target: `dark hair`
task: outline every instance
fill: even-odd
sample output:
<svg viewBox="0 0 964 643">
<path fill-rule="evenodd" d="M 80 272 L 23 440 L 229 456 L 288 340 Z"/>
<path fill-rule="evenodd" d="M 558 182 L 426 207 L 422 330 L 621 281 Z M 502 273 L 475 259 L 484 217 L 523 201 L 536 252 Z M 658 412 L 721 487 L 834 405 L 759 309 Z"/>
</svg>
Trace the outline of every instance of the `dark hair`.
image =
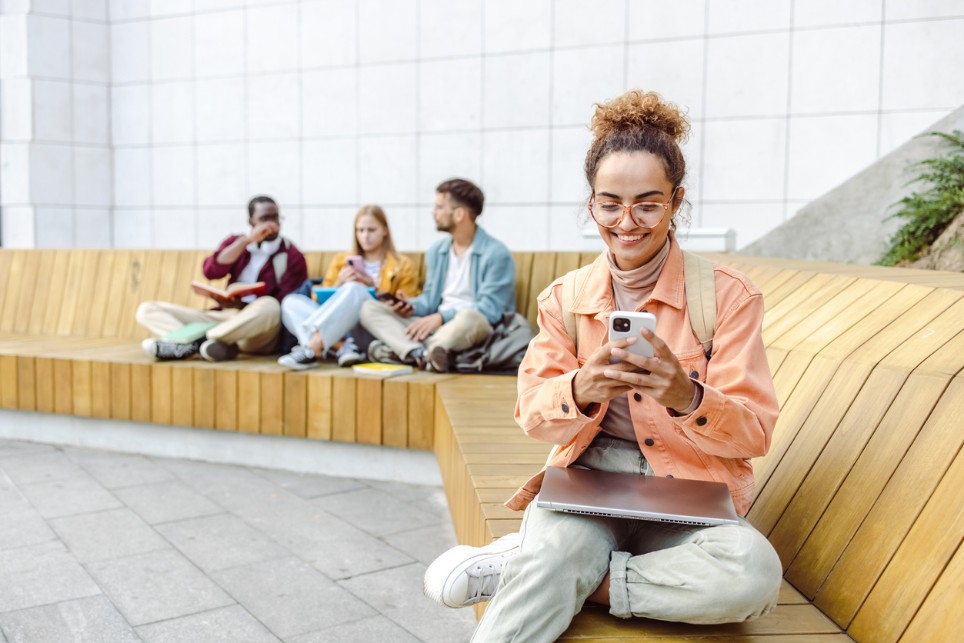
<svg viewBox="0 0 964 643">
<path fill-rule="evenodd" d="M 644 151 L 652 153 L 662 161 L 668 178 L 676 189 L 685 177 L 685 161 L 678 143 L 686 140 L 689 130 L 688 120 L 676 105 L 663 100 L 657 93 L 632 90 L 606 103 L 597 103 L 591 126 L 594 138 L 586 157 L 584 168 L 590 189 L 594 189 L 594 182 L 600 161 L 611 153 Z"/>
<path fill-rule="evenodd" d="M 249 201 L 248 206 L 249 219 L 253 217 L 254 212 L 256 204 L 261 203 L 268 203 L 277 206 L 276 202 L 271 198 L 264 195 L 260 195 L 253 198 Z"/>
<path fill-rule="evenodd" d="M 484 194 L 482 190 L 473 183 L 467 180 L 458 178 L 453 178 L 445 181 L 437 186 L 436 192 L 449 195 L 449 197 L 459 205 L 467 208 L 470 212 L 473 221 L 482 213 L 484 202 Z"/>
</svg>

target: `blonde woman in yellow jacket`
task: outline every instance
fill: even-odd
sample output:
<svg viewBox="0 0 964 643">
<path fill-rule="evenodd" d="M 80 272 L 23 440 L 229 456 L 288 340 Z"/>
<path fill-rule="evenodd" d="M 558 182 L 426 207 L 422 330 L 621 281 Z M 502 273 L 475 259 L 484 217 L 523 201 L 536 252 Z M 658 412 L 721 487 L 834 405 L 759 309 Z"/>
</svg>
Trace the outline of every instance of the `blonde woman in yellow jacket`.
<svg viewBox="0 0 964 643">
<path fill-rule="evenodd" d="M 407 258 L 396 252 L 385 212 L 378 205 L 365 205 L 355 216 L 352 253 L 339 253 L 331 262 L 320 286 L 337 288 L 331 297 L 319 305 L 313 289 L 318 280 L 307 280 L 299 290 L 285 297 L 281 305 L 282 323 L 299 341 L 290 353 L 279 358 L 278 363 L 294 370 L 304 370 L 318 366 L 318 359 L 325 357 L 339 341 L 344 340 L 336 355 L 339 365 L 348 366 L 363 361 L 367 343 L 364 332 L 358 324 L 361 305 L 372 297 L 370 289 L 394 294 L 400 291 L 411 297 L 418 294 L 417 267 Z"/>
</svg>

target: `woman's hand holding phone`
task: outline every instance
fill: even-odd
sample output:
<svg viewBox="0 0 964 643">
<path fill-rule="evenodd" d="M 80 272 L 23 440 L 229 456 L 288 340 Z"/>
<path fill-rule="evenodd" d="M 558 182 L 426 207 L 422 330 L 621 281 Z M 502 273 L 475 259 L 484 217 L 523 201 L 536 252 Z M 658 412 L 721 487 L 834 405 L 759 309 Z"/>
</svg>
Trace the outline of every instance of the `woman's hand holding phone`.
<svg viewBox="0 0 964 643">
<path fill-rule="evenodd" d="M 339 271 L 336 283 L 336 287 L 350 281 L 358 282 L 370 287 L 375 285 L 373 279 L 365 272 L 362 257 L 359 255 L 354 255 L 346 258 L 344 267 Z"/>
<path fill-rule="evenodd" d="M 696 386 L 682 367 L 674 354 L 662 339 L 648 328 L 642 328 L 640 336 L 652 345 L 653 353 L 651 357 L 638 355 L 620 346 L 614 346 L 611 351 L 612 356 L 622 361 L 604 369 L 604 376 L 610 379 L 650 397 L 662 406 L 678 411 L 686 410 L 693 401 L 697 391 Z"/>
<path fill-rule="evenodd" d="M 636 367 L 629 363 L 611 364 L 610 359 L 615 348 L 624 348 L 636 342 L 635 338 L 625 338 L 616 341 L 608 342 L 593 352 L 576 374 L 572 382 L 572 388 L 574 400 L 579 408 L 585 410 L 590 404 L 607 402 L 617 396 L 627 392 L 633 387 L 606 374 L 610 370 L 622 370 L 627 371 Z"/>
<path fill-rule="evenodd" d="M 347 258 L 346 262 L 346 266 L 351 268 L 354 274 L 350 278 L 350 280 L 359 282 L 369 287 L 374 287 L 375 283 L 371 275 L 368 274 L 365 269 L 363 259 L 360 255 L 356 255 Z"/>
<path fill-rule="evenodd" d="M 346 264 L 339 272 L 334 285 L 336 288 L 340 286 L 349 281 L 354 281 L 356 273 L 351 267 Z"/>
</svg>

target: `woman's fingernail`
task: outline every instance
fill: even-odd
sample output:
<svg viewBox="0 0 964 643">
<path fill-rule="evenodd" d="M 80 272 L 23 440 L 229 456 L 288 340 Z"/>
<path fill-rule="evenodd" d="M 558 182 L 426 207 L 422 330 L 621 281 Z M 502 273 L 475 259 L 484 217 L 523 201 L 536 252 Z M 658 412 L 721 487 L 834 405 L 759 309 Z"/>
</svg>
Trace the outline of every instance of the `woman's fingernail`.
<svg viewBox="0 0 964 643">
<path fill-rule="evenodd" d="M 628 343 L 631 344 L 635 343 L 637 340 L 637 338 L 635 337 L 632 337 L 628 338 Z"/>
</svg>

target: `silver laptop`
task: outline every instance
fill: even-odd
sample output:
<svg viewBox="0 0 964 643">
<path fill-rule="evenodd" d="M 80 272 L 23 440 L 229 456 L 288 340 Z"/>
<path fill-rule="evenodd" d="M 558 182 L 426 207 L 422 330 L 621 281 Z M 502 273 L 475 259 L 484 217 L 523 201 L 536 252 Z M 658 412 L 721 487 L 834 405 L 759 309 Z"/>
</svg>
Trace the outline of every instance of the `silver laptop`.
<svg viewBox="0 0 964 643">
<path fill-rule="evenodd" d="M 727 486 L 722 483 L 609 472 L 577 468 L 565 468 L 549 466 L 537 499 L 537 507 L 571 513 L 646 520 L 700 526 L 735 524 L 739 522 Z"/>
</svg>

